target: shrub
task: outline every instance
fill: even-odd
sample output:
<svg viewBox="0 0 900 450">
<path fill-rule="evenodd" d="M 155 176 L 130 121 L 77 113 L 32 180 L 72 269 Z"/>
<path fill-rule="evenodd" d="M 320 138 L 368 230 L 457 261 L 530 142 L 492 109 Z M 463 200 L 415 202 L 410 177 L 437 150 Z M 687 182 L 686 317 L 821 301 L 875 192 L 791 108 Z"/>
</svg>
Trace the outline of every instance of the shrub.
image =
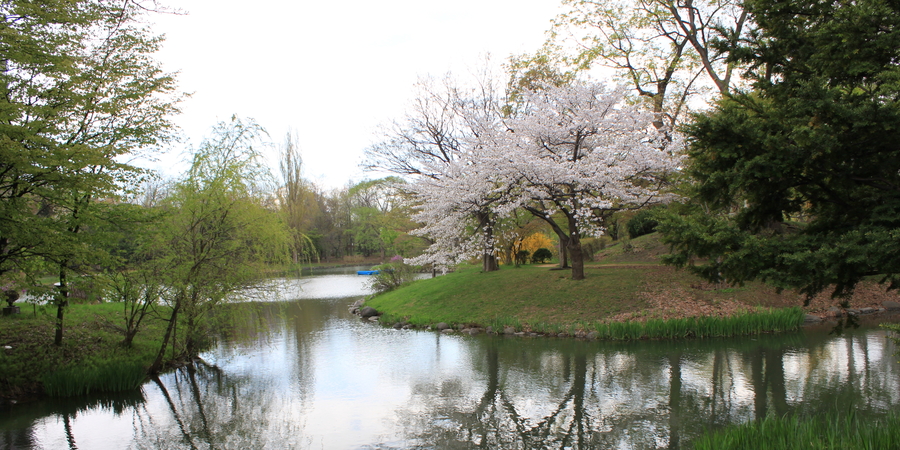
<svg viewBox="0 0 900 450">
<path fill-rule="evenodd" d="M 633 239 L 654 232 L 658 224 L 652 209 L 646 209 L 638 212 L 628 221 L 626 227 L 629 237 Z"/>
<path fill-rule="evenodd" d="M 532 256 L 532 263 L 544 263 L 548 260 L 552 259 L 553 255 L 549 249 L 545 248 L 538 248 Z"/>
<path fill-rule="evenodd" d="M 407 264 L 403 262 L 403 258 L 399 256 L 394 256 L 389 263 L 384 264 L 372 267 L 379 272 L 371 276 L 370 281 L 370 286 L 374 292 L 379 293 L 390 291 L 410 282 L 415 279 L 416 267 Z"/>
</svg>

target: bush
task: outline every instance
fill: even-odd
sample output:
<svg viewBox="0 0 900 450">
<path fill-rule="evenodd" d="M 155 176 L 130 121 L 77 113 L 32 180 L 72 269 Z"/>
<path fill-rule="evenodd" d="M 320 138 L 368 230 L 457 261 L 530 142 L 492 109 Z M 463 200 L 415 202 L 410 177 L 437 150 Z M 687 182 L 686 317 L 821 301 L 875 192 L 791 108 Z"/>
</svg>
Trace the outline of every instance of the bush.
<svg viewBox="0 0 900 450">
<path fill-rule="evenodd" d="M 372 267 L 379 272 L 371 276 L 370 286 L 376 293 L 380 293 L 390 291 L 410 282 L 415 279 L 416 267 L 407 264 L 403 262 L 403 258 L 399 256 L 394 256 L 389 263 L 384 264 Z"/>
<path fill-rule="evenodd" d="M 649 234 L 654 232 L 658 224 L 652 209 L 646 209 L 638 212 L 628 221 L 626 227 L 629 237 L 632 239 Z"/>
<path fill-rule="evenodd" d="M 544 263 L 549 260 L 552 259 L 553 255 L 549 249 L 545 248 L 538 248 L 532 256 L 532 263 Z"/>
</svg>

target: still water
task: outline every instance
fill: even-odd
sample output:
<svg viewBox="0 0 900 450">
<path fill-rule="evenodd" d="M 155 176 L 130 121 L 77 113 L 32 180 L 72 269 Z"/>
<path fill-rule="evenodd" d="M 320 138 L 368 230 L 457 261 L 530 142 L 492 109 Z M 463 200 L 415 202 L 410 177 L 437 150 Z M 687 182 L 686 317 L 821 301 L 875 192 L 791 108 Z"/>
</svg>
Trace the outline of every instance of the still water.
<svg viewBox="0 0 900 450">
<path fill-rule="evenodd" d="M 348 305 L 367 293 L 364 278 L 347 269 L 284 281 L 279 297 L 292 300 L 262 303 L 252 321 L 264 325 L 232 334 L 202 356 L 204 363 L 165 374 L 145 384 L 140 391 L 122 395 L 48 401 L 17 406 L 0 414 L 0 448 L 71 449 L 171 449 L 248 448 L 346 449 L 473 448 L 678 449 L 706 430 L 774 414 L 855 410 L 864 415 L 880 415 L 900 404 L 900 371 L 894 346 L 885 332 L 871 326 L 829 335 L 830 327 L 751 338 L 664 342 L 606 343 L 544 338 L 469 337 L 377 327 L 348 313 Z"/>
</svg>

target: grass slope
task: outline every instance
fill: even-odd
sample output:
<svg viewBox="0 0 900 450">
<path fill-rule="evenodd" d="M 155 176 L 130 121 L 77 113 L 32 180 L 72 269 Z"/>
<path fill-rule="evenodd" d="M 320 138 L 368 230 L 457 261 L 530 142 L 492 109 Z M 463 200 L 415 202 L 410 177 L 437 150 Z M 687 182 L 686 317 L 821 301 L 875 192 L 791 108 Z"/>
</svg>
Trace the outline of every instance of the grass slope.
<svg viewBox="0 0 900 450">
<path fill-rule="evenodd" d="M 642 305 L 634 299 L 644 279 L 654 268 L 624 267 L 600 275 L 594 274 L 585 281 L 571 281 L 568 271 L 556 270 L 535 266 L 525 266 L 518 268 L 507 268 L 497 272 L 481 273 L 477 268 L 469 267 L 437 278 L 419 281 L 395 291 L 384 294 L 370 300 L 366 303 L 380 311 L 405 317 L 408 322 L 419 325 L 440 322 L 471 324 L 488 324 L 498 319 L 513 317 L 524 323 L 572 323 L 599 317 L 607 317 Z"/>
<path fill-rule="evenodd" d="M 499 272 L 481 273 L 478 267 L 464 267 L 456 272 L 433 279 L 422 280 L 368 300 L 366 304 L 385 314 L 384 321 L 404 321 L 419 326 L 442 322 L 467 325 L 510 325 L 536 331 L 570 328 L 577 323 L 581 329 L 597 329 L 599 323 L 633 321 L 643 322 L 691 317 L 730 317 L 760 310 L 792 308 L 802 305 L 804 299 L 796 293 L 778 291 L 761 283 L 748 283 L 743 286 L 711 285 L 685 271 L 660 265 L 657 258 L 667 250 L 655 233 L 606 248 L 595 256 L 594 261 L 586 263 L 585 280 L 571 281 L 569 270 L 553 270 L 547 266 L 502 267 Z M 885 292 L 883 287 L 869 283 L 859 287 L 852 302 L 856 307 L 879 306 L 881 301 L 896 298 L 895 294 Z M 822 313 L 837 302 L 823 295 L 814 300 L 805 312 Z"/>
</svg>

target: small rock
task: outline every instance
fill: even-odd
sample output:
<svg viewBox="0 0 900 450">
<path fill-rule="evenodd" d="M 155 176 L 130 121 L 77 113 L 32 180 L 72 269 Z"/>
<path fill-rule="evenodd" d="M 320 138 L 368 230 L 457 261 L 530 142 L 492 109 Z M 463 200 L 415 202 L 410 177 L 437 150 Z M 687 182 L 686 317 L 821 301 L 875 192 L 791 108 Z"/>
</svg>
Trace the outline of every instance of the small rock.
<svg viewBox="0 0 900 450">
<path fill-rule="evenodd" d="M 860 312 L 860 314 L 871 314 L 875 312 L 875 309 L 871 307 L 864 307 L 859 310 Z"/>
<path fill-rule="evenodd" d="M 371 316 L 367 318 L 368 321 L 373 322 L 377 322 L 379 321 L 379 317 L 377 316 Z"/>
<path fill-rule="evenodd" d="M 449 334 L 456 333 L 454 332 L 456 331 L 451 328 L 446 328 L 440 331 L 442 332 L 440 333 L 445 334 Z"/>
<path fill-rule="evenodd" d="M 364 318 L 370 318 L 374 316 L 377 316 L 378 314 L 377 310 L 369 306 L 364 306 L 366 307 L 362 307 L 359 311 L 360 316 Z"/>
<path fill-rule="evenodd" d="M 485 329 L 486 334 L 487 333 L 490 334 L 494 333 L 493 327 L 489 326 Z"/>
<path fill-rule="evenodd" d="M 403 328 L 403 325 L 399 322 L 395 323 L 394 323 L 392 327 L 398 330 Z"/>
<path fill-rule="evenodd" d="M 450 329 L 450 327 L 447 323 L 441 322 L 435 325 L 435 329 L 436 329 L 443 332 L 445 330 Z"/>
<path fill-rule="evenodd" d="M 414 326 L 410 324 L 406 324 L 402 326 L 402 329 L 406 330 L 414 328 L 412 327 Z"/>
<path fill-rule="evenodd" d="M 514 335 L 518 336 L 522 337 L 520 336 L 524 336 L 527 334 L 524 332 L 517 332 L 515 333 L 514 334 Z"/>
<path fill-rule="evenodd" d="M 886 301 L 882 303 L 882 306 L 889 311 L 900 311 L 900 302 L 894 301 Z"/>
<path fill-rule="evenodd" d="M 599 334 L 595 331 L 591 331 L 585 336 L 587 339 L 594 340 L 598 338 Z"/>
<path fill-rule="evenodd" d="M 561 338 L 565 338 L 569 337 L 568 333 L 564 332 L 562 332 L 558 334 L 557 337 Z"/>
<path fill-rule="evenodd" d="M 849 308 L 846 310 L 848 315 L 856 316 L 860 314 L 860 310 L 856 309 Z"/>
<path fill-rule="evenodd" d="M 822 322 L 822 320 L 820 317 L 810 314 L 806 314 L 804 318 L 804 323 L 810 324 L 811 323 L 815 323 Z"/>
<path fill-rule="evenodd" d="M 503 335 L 504 334 L 509 335 L 517 333 L 513 327 L 507 326 L 508 327 L 504 327 Z"/>
<path fill-rule="evenodd" d="M 839 318 L 843 316 L 843 312 L 840 308 L 833 306 L 828 309 L 828 313 L 832 316 L 836 318 Z"/>
</svg>

